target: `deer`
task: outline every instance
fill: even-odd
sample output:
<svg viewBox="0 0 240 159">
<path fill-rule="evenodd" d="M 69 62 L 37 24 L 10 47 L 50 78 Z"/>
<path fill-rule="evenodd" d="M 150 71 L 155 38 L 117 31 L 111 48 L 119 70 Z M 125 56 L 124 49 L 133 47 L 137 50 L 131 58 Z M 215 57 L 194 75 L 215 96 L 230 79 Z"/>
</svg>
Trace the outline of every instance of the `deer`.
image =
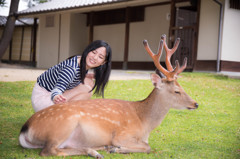
<svg viewBox="0 0 240 159">
<path fill-rule="evenodd" d="M 19 137 L 19 143 L 24 148 L 41 148 L 40 156 L 60 156 L 83 155 L 88 155 L 97 158 L 104 158 L 97 150 L 104 150 L 110 153 L 150 153 L 151 149 L 148 143 L 149 136 L 152 130 L 161 124 L 166 115 L 171 108 L 180 109 L 197 109 L 198 105 L 196 101 L 191 98 L 184 90 L 177 81 L 177 77 L 186 67 L 187 59 L 184 60 L 184 64 L 180 67 L 178 61 L 175 62 L 175 69 L 171 64 L 170 59 L 172 55 L 176 50 L 180 41 L 179 37 L 176 41 L 173 48 L 169 49 L 166 43 L 166 35 L 162 35 L 157 54 L 153 53 L 148 44 L 147 40 L 143 41 L 144 47 L 152 59 L 158 71 L 159 75 L 155 73 L 151 73 L 151 80 L 154 87 L 151 93 L 144 100 L 138 101 L 128 101 L 117 99 L 93 99 L 68 102 L 51 106 L 33 114 L 22 127 Z M 165 61 L 167 69 L 160 65 L 160 59 L 162 52 L 163 46 L 167 55 Z"/>
</svg>

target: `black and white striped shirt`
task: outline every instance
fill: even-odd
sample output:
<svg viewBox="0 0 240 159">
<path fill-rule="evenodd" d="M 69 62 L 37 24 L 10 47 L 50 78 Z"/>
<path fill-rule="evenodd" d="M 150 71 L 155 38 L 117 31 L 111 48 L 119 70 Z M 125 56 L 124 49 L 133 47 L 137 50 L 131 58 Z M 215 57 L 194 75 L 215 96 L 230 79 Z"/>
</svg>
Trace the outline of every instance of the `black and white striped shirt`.
<svg viewBox="0 0 240 159">
<path fill-rule="evenodd" d="M 73 58 L 69 59 L 66 60 L 50 68 L 39 76 L 37 80 L 38 85 L 44 88 L 48 91 L 52 93 L 51 96 L 52 101 L 55 95 L 61 94 L 66 90 L 72 89 L 73 88 L 77 86 L 81 83 L 80 74 L 80 68 L 77 60 L 78 58 L 78 56 L 74 56 Z"/>
</svg>

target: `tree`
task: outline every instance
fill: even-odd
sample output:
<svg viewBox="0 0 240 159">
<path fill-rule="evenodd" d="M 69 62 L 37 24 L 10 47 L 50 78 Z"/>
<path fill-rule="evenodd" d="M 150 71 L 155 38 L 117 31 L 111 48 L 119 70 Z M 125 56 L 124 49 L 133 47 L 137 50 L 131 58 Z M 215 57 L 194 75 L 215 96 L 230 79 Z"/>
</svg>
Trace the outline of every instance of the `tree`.
<svg viewBox="0 0 240 159">
<path fill-rule="evenodd" d="M 9 13 L 9 14 L 6 25 L 2 34 L 2 36 L 0 42 L 0 60 L 1 60 L 8 47 L 10 42 L 12 38 L 13 33 L 15 26 L 16 17 L 16 13 L 18 10 L 19 0 L 11 0 L 10 8 Z M 4 0 L 0 0 L 2 1 Z"/>
<path fill-rule="evenodd" d="M 6 6 L 4 5 L 6 4 L 5 0 L 0 0 L 0 7 Z"/>
</svg>

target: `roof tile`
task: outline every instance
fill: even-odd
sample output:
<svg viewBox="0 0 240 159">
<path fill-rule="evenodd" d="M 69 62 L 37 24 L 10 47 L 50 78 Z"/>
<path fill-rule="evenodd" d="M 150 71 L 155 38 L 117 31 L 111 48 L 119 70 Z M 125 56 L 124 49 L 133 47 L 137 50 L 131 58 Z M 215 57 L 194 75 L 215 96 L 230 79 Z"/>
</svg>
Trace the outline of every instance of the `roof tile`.
<svg viewBox="0 0 240 159">
<path fill-rule="evenodd" d="M 108 4 L 116 2 L 124 1 L 128 1 L 126 0 L 54 0 L 44 3 L 42 3 L 34 7 L 24 10 L 18 12 L 19 15 L 21 15 L 35 13 L 39 13 L 49 11 L 63 10 L 64 9 L 76 8 L 92 6 L 102 4 Z"/>
</svg>

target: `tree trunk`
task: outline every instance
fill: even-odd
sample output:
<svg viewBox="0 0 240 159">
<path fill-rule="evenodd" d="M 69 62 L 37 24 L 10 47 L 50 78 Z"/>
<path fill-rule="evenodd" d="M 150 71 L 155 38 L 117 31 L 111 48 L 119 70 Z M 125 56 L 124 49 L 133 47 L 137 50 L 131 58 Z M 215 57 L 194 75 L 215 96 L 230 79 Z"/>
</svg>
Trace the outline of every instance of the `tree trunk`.
<svg viewBox="0 0 240 159">
<path fill-rule="evenodd" d="M 15 27 L 15 23 L 16 17 L 15 19 L 15 14 L 18 10 L 19 0 L 11 0 L 11 2 L 9 14 L 7 22 L 3 32 L 2 35 L 0 42 L 0 60 L 1 60 L 8 47 L 10 42 L 12 38 L 13 32 Z"/>
</svg>

